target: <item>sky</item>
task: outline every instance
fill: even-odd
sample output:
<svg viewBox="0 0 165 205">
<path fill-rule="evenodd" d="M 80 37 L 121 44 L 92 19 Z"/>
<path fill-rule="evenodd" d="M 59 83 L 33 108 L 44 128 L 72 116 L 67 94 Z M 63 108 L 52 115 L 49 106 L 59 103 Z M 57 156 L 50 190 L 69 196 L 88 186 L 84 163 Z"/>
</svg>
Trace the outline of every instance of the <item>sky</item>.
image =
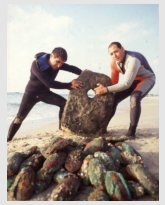
<svg viewBox="0 0 165 205">
<path fill-rule="evenodd" d="M 113 41 L 119 41 L 123 46 L 127 50 L 140 52 L 145 56 L 156 75 L 156 84 L 149 94 L 159 94 L 159 3 L 149 4 L 50 4 L 14 4 L 8 3 L 7 6 L 7 86 L 7 92 L 23 92 L 30 77 L 30 69 L 36 53 L 41 52 L 51 53 L 54 48 L 59 46 L 63 47 L 67 50 L 68 56 L 67 64 L 74 65 L 84 70 L 87 69 L 110 76 L 110 56 L 108 53 L 108 45 Z M 57 80 L 63 82 L 69 82 L 78 77 L 77 75 L 68 72 L 60 71 L 56 79 Z M 67 93 L 68 90 L 52 90 L 57 93 Z"/>
</svg>

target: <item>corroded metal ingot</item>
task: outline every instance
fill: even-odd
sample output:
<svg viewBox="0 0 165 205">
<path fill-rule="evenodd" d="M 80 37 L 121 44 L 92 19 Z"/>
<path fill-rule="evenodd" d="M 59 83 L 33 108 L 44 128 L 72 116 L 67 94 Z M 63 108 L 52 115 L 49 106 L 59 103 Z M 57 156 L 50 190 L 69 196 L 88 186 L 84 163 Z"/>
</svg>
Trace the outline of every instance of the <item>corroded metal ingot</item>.
<svg viewBox="0 0 165 205">
<path fill-rule="evenodd" d="M 72 141 L 69 139 L 60 139 L 58 140 L 48 147 L 43 151 L 42 152 L 43 156 L 47 158 L 48 156 L 60 150 L 66 149 L 65 148 L 69 145 L 70 145 Z"/>
<path fill-rule="evenodd" d="M 22 153 L 18 152 L 13 152 L 8 154 L 7 165 L 7 177 L 11 177 L 18 173 L 20 166 L 24 159 L 24 155 Z"/>
<path fill-rule="evenodd" d="M 120 173 L 113 171 L 107 171 L 105 177 L 105 184 L 107 192 L 108 193 L 110 198 L 114 201 L 131 201 L 132 199 L 129 189 L 124 178 Z"/>
<path fill-rule="evenodd" d="M 67 154 L 64 152 L 60 151 L 51 155 L 44 161 L 43 166 L 44 170 L 49 173 L 53 173 L 55 172 L 62 167 L 62 166 L 65 162 Z"/>
<path fill-rule="evenodd" d="M 13 200 L 23 201 L 27 200 L 33 195 L 35 187 L 36 174 L 32 167 L 27 166 L 27 167 L 22 168 L 17 175 L 14 181 L 14 182 L 11 187 L 10 186 L 9 192 L 10 198 L 11 196 Z"/>
<path fill-rule="evenodd" d="M 113 161 L 117 164 L 116 165 L 120 166 L 118 165 L 122 164 L 120 165 L 125 165 L 125 163 L 121 156 L 121 151 L 117 148 L 115 146 L 111 146 L 108 152 L 106 153 L 115 160 Z"/>
<path fill-rule="evenodd" d="M 144 165 L 144 163 L 140 154 L 130 145 L 124 142 L 122 142 L 120 146 L 119 144 L 118 142 L 118 146 L 116 142 L 116 144 L 119 148 L 120 147 L 121 151 L 121 156 L 126 165 L 128 164 L 139 163 L 143 165 Z"/>
<path fill-rule="evenodd" d="M 110 201 L 110 199 L 108 195 L 103 191 L 102 190 L 94 189 L 93 192 L 92 191 L 88 197 L 88 201 Z"/>
<path fill-rule="evenodd" d="M 93 72 L 82 72 L 77 79 L 78 80 L 82 81 L 83 85 L 81 89 L 75 90 L 77 89 L 71 89 L 64 110 L 61 121 L 61 129 L 67 132 L 75 133 L 79 135 L 98 136 L 105 133 L 108 125 L 111 112 L 114 101 L 114 97 L 113 93 L 107 93 L 103 95 L 96 95 L 93 97 L 89 97 L 87 93 L 90 90 L 92 90 L 97 87 L 97 84 L 100 83 L 104 85 L 104 86 L 108 86 L 112 85 L 110 77 L 104 74 Z"/>
<path fill-rule="evenodd" d="M 53 177 L 53 181 L 56 183 L 60 183 L 61 182 L 66 178 L 72 176 L 77 176 L 74 174 L 69 172 L 63 168 L 62 168 L 56 172 L 55 173 Z"/>
<path fill-rule="evenodd" d="M 103 149 L 105 142 L 105 140 L 101 137 L 97 138 L 95 138 L 86 144 L 85 148 L 84 149 L 84 154 L 88 155 L 89 154 L 93 154 L 97 151 L 101 151 Z"/>
<path fill-rule="evenodd" d="M 133 199 L 138 199 L 142 197 L 146 194 L 144 187 L 139 183 L 135 181 L 131 180 L 130 180 L 126 181 L 126 182 L 130 191 L 131 195 Z"/>
<path fill-rule="evenodd" d="M 88 137 L 84 137 L 82 138 L 78 141 L 78 144 L 81 146 L 86 146 L 88 142 L 89 143 L 93 138 Z"/>
<path fill-rule="evenodd" d="M 145 190 L 153 199 L 158 200 L 159 198 L 159 183 L 157 179 L 152 175 L 151 174 L 147 169 L 147 168 L 140 164 L 130 164 L 126 166 L 126 169 L 129 174 L 143 186 Z"/>
<path fill-rule="evenodd" d="M 112 171 L 117 171 L 119 170 L 119 166 L 116 166 L 115 162 L 114 162 L 113 158 L 106 153 L 104 152 L 99 151 L 94 153 L 94 157 L 97 158 L 103 163 L 107 170 Z"/>
<path fill-rule="evenodd" d="M 134 180 L 134 178 L 130 176 L 126 169 L 126 166 L 121 166 L 118 172 L 121 173 L 125 180 Z"/>
<path fill-rule="evenodd" d="M 132 154 L 131 152 L 127 151 L 122 151 L 121 154 L 121 156 L 126 165 L 131 164 L 137 163 L 142 164 L 144 164 L 141 157 L 135 154 L 136 153 Z"/>
<path fill-rule="evenodd" d="M 16 175 L 13 176 L 8 178 L 7 179 L 7 191 L 9 191 L 9 189 L 12 185 L 13 184 L 16 177 Z"/>
<path fill-rule="evenodd" d="M 39 150 L 42 155 L 46 158 L 50 155 L 49 154 L 45 154 L 45 152 L 47 149 L 48 148 L 56 142 L 64 138 L 60 137 L 55 137 L 53 138 L 47 143 L 45 143 L 47 144 L 43 146 L 45 147 L 40 147 Z"/>
<path fill-rule="evenodd" d="M 80 186 L 80 179 L 78 177 L 72 176 L 70 176 L 68 177 L 63 180 L 57 185 L 55 185 L 55 187 L 52 191 L 50 197 L 49 196 L 48 201 L 67 201 L 72 200 L 72 199 L 76 194 Z"/>
<path fill-rule="evenodd" d="M 48 188 L 53 178 L 53 173 L 51 173 L 47 172 L 44 168 L 42 168 L 37 172 L 36 177 L 36 182 L 35 186 L 34 193 L 38 193 L 36 194 L 40 193 Z"/>
<path fill-rule="evenodd" d="M 38 171 L 42 166 L 45 160 L 45 159 L 42 154 L 34 154 L 28 158 L 27 159 L 22 162 L 24 163 L 22 163 L 20 168 L 22 168 L 28 166 L 32 167 L 34 170 L 34 171 Z"/>
<path fill-rule="evenodd" d="M 90 182 L 88 174 L 88 169 L 89 163 L 92 158 L 94 158 L 94 156 L 92 155 L 87 155 L 84 159 L 82 165 L 80 169 L 77 173 L 77 174 L 82 181 L 83 185 L 87 186 L 91 183 Z"/>
<path fill-rule="evenodd" d="M 18 173 L 19 170 L 22 162 L 27 158 L 34 154 L 37 149 L 37 146 L 34 146 L 29 149 L 28 149 L 23 152 L 13 152 L 8 154 L 7 159 L 7 177 L 9 177 L 13 176 Z"/>
<path fill-rule="evenodd" d="M 94 158 L 90 160 L 88 168 L 88 174 L 90 182 L 95 188 L 97 188 L 101 190 L 105 190 L 105 175 L 106 171 L 107 171 L 105 166 L 104 165 L 99 159 L 95 158 Z"/>
<path fill-rule="evenodd" d="M 48 142 L 47 146 L 48 148 L 51 144 L 52 145 L 58 141 L 63 139 L 65 139 L 60 136 L 56 136 L 54 137 Z"/>
<path fill-rule="evenodd" d="M 84 151 L 80 149 L 76 149 L 72 151 L 71 151 L 66 158 L 65 163 L 65 167 L 67 170 L 68 171 L 72 173 L 73 173 L 79 170 L 80 169 L 83 162 L 83 160 L 85 156 L 83 152 Z"/>
<path fill-rule="evenodd" d="M 130 154 L 135 154 L 135 153 L 139 156 L 141 156 L 132 146 L 125 142 L 123 142 L 121 143 L 122 151 L 126 151 L 132 153 Z"/>
</svg>

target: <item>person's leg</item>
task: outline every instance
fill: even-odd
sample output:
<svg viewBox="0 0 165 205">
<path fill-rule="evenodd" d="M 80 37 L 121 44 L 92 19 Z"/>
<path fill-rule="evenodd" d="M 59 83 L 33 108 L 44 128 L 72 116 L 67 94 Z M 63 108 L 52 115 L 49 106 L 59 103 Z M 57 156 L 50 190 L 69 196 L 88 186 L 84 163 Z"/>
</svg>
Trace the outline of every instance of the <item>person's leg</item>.
<svg viewBox="0 0 165 205">
<path fill-rule="evenodd" d="M 136 129 L 140 118 L 141 112 L 141 102 L 142 98 L 144 98 L 149 92 L 153 87 L 155 83 L 151 80 L 150 79 L 146 79 L 144 80 L 139 82 L 136 87 L 133 91 L 130 97 L 130 125 L 128 131 L 124 134 L 122 135 L 125 136 L 134 138 L 136 137 L 135 132 L 136 134 Z"/>
<path fill-rule="evenodd" d="M 114 115 L 115 115 L 118 104 L 125 99 L 130 96 L 132 92 L 136 87 L 139 81 L 134 81 L 132 85 L 130 86 L 131 87 L 123 91 L 114 93 L 114 101 L 113 106 L 111 112 L 110 118 L 109 119 L 109 123 L 110 121 Z"/>
<path fill-rule="evenodd" d="M 13 140 L 12 139 L 20 127 L 23 121 L 26 117 L 32 108 L 38 101 L 38 99 L 33 98 L 29 96 L 26 94 L 24 94 L 18 111 L 17 115 L 13 121 L 12 122 L 9 128 L 7 139 L 7 141 Z"/>
<path fill-rule="evenodd" d="M 58 106 L 60 108 L 59 111 L 59 129 L 61 129 L 61 120 L 63 111 L 66 103 L 66 99 L 59 95 L 50 91 L 51 92 L 49 92 L 45 94 L 43 94 L 43 96 L 41 100 L 42 101 L 48 104 L 50 104 Z"/>
</svg>

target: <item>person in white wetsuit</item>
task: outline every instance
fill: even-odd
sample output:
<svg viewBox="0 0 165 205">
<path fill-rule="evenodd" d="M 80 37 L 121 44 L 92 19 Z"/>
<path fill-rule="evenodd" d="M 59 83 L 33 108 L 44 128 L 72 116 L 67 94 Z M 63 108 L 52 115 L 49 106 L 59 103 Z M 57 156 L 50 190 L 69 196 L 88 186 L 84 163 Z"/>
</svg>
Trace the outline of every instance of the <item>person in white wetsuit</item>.
<svg viewBox="0 0 165 205">
<path fill-rule="evenodd" d="M 131 138 L 136 138 L 136 130 L 139 120 L 141 113 L 141 101 L 149 92 L 153 87 L 155 83 L 156 79 L 155 75 L 146 58 L 140 53 L 132 51 L 128 51 L 124 49 L 120 42 L 113 42 L 108 46 L 108 51 L 111 57 L 110 69 L 111 71 L 111 77 L 110 77 L 112 85 L 107 87 L 99 83 L 98 83 L 96 88 L 94 90 L 95 94 L 100 95 L 107 93 L 114 93 L 114 102 L 109 122 L 114 115 L 116 111 L 117 106 L 121 101 L 130 96 L 130 123 L 128 131 L 121 135 Z M 119 82 L 119 75 L 120 73 L 124 75 L 122 79 Z"/>
</svg>

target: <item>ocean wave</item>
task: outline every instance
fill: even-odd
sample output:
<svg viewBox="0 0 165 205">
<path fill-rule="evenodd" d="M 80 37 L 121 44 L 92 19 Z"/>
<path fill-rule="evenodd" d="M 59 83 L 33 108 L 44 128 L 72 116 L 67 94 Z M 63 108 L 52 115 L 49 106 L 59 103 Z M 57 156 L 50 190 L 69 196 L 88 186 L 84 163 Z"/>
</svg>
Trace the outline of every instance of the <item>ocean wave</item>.
<svg viewBox="0 0 165 205">
<path fill-rule="evenodd" d="M 19 103 L 15 102 L 14 103 L 10 102 L 10 104 L 8 101 L 7 105 L 8 107 L 13 106 L 20 106 L 20 101 Z M 35 105 L 39 105 L 39 106 L 44 104 L 46 106 L 50 105 L 43 102 L 39 102 Z"/>
<path fill-rule="evenodd" d="M 19 103 L 7 103 L 7 106 L 19 106 L 21 104 Z"/>
<path fill-rule="evenodd" d="M 23 95 L 25 93 L 19 92 L 7 92 L 7 95 Z"/>
<path fill-rule="evenodd" d="M 27 116 L 23 122 L 24 123 L 25 122 L 34 121 L 43 120 L 44 121 L 50 119 L 54 119 L 55 121 L 58 120 L 58 115 L 56 112 L 55 115 L 51 115 L 43 116 L 44 115 L 40 116 Z M 10 125 L 12 121 L 13 121 L 15 117 L 11 116 L 8 116 L 7 119 L 7 124 Z"/>
</svg>

